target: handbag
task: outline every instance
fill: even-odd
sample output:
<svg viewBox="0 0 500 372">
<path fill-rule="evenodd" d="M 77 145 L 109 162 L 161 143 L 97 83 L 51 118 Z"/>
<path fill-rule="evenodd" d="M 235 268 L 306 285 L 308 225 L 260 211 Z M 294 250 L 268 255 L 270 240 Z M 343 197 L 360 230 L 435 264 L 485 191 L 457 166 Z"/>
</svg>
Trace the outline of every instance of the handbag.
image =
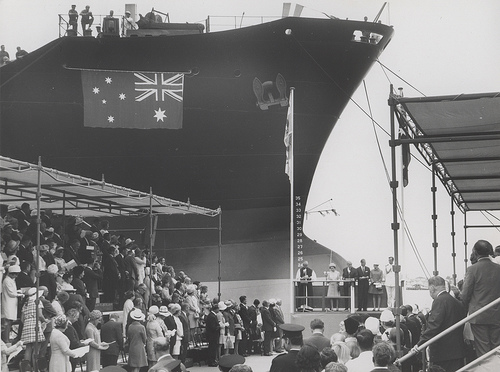
<svg viewBox="0 0 500 372">
<path fill-rule="evenodd" d="M 235 336 L 227 335 L 225 341 L 225 348 L 230 349 L 234 348 Z"/>
</svg>

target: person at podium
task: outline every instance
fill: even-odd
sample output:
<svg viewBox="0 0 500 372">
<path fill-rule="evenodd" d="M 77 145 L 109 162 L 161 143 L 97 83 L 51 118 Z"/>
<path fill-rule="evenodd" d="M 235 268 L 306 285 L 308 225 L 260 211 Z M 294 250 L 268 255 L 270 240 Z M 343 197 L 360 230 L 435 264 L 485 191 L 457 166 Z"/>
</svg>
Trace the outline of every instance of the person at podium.
<svg viewBox="0 0 500 372">
<path fill-rule="evenodd" d="M 300 297 L 297 302 L 299 307 L 304 306 L 302 305 L 308 306 L 308 297 L 313 295 L 313 289 L 312 280 L 316 280 L 316 274 L 314 270 L 309 267 L 308 261 L 304 261 L 301 268 L 297 271 L 296 278 L 298 282 L 298 296 Z"/>
</svg>

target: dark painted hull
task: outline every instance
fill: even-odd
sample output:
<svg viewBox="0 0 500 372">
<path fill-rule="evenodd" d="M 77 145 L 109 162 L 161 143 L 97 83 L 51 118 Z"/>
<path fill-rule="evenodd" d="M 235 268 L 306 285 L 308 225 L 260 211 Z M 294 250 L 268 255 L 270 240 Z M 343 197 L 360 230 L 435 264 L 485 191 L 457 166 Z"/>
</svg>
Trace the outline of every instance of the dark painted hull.
<svg viewBox="0 0 500 372">
<path fill-rule="evenodd" d="M 305 204 L 316 165 L 330 133 L 352 94 L 390 39 L 393 30 L 385 25 L 351 21 L 286 18 L 278 21 L 237 30 L 198 35 L 140 38 L 60 38 L 0 70 L 1 90 L 1 114 L 0 153 L 4 156 L 36 163 L 40 155 L 45 166 L 97 179 L 103 175 L 108 182 L 147 192 L 151 189 L 157 194 L 211 208 L 221 207 L 223 211 L 223 258 L 227 264 L 222 276 L 226 280 L 289 278 L 289 180 L 284 172 L 285 152 L 283 140 L 287 108 L 277 105 L 263 111 L 257 106 L 252 84 L 255 77 L 262 81 L 274 81 L 280 73 L 289 87 L 295 87 L 295 192 Z M 184 116 L 182 130 L 84 128 L 81 69 L 94 69 L 128 71 L 193 71 L 184 81 Z M 185 269 L 202 281 L 216 280 L 217 232 L 186 233 L 158 232 L 155 249 L 176 267 Z M 351 40 L 354 31 L 368 28 L 384 37 L 377 45 Z M 310 256 L 330 254 L 325 248 L 307 240 L 305 253 Z M 158 224 L 192 226 L 200 223 L 187 216 L 176 222 L 169 216 Z M 252 269 L 236 273 L 231 269 L 236 262 L 243 262 Z M 207 266 L 208 258 L 214 258 L 214 265 Z M 115 226 L 126 225 L 126 221 L 117 221 Z M 215 227 L 214 220 L 205 223 Z"/>
</svg>

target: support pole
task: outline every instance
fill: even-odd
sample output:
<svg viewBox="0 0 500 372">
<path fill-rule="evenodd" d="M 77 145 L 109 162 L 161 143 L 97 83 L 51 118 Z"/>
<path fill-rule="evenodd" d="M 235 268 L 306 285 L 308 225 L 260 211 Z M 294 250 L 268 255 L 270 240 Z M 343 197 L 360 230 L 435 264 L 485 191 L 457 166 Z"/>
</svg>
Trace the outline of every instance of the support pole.
<svg viewBox="0 0 500 372">
<path fill-rule="evenodd" d="M 153 245 L 153 215 L 152 204 L 153 196 L 152 187 L 150 187 L 150 200 L 149 217 L 150 221 L 149 232 L 149 248 L 150 256 L 149 254 L 150 268 L 150 272 L 149 276 L 150 280 L 150 291 L 149 302 L 148 306 L 152 306 L 153 295 L 152 297 L 154 285 L 153 287 L 152 269 Z"/>
<path fill-rule="evenodd" d="M 467 211 L 465 211 L 464 214 L 464 267 L 464 273 L 467 272 L 468 260 L 468 238 L 467 233 L 468 229 L 467 222 Z"/>
<path fill-rule="evenodd" d="M 436 183 L 436 172 L 434 164 L 432 167 L 432 186 L 431 190 L 432 194 L 433 214 L 432 216 L 433 224 L 433 241 L 432 245 L 434 250 L 434 268 L 433 275 L 435 276 L 439 275 L 438 267 L 437 264 L 438 258 L 437 254 L 438 250 L 437 233 L 437 227 L 436 196 L 436 190 L 437 192 Z"/>
<path fill-rule="evenodd" d="M 391 83 L 390 88 L 389 104 L 390 108 L 390 124 L 391 128 L 390 132 L 391 136 L 390 144 L 391 150 L 391 171 L 392 171 L 390 184 L 392 192 L 393 216 L 393 220 L 391 227 L 393 231 L 394 251 L 395 293 L 395 304 L 399 316 L 399 308 L 401 304 L 399 274 L 400 270 L 399 259 L 399 242 L 398 237 L 399 233 L 398 212 L 397 190 L 398 186 L 397 176 L 396 153 L 396 132 L 394 116 L 395 118 L 395 109 L 396 101 L 393 96 L 393 86 Z M 401 349 L 400 322 L 400 317 L 396 315 L 396 342 L 397 352 L 399 356 Z"/>
<path fill-rule="evenodd" d="M 37 231 L 36 248 L 36 298 L 35 302 L 36 306 L 35 317 L 35 339 L 34 352 L 32 356 L 33 368 L 35 372 L 39 371 L 38 365 L 39 351 L 40 349 L 38 332 L 40 327 L 39 311 L 38 307 L 40 302 L 39 293 L 39 289 L 40 285 L 39 281 L 40 275 L 39 267 L 40 257 L 40 236 L 41 214 L 40 207 L 41 209 L 41 172 L 42 168 L 41 157 L 39 157 L 38 162 L 37 173 L 38 177 L 36 199 L 37 197 L 37 217 L 36 222 L 37 226 L 36 231 Z"/>
<path fill-rule="evenodd" d="M 295 297 L 294 266 L 294 234 L 295 230 L 294 221 L 294 211 L 295 207 L 294 192 L 294 139 L 295 135 L 294 130 L 294 87 L 290 87 L 289 108 L 290 118 L 289 116 L 288 130 L 292 133 L 288 150 L 289 156 L 289 169 L 290 191 L 290 244 L 289 249 L 290 253 L 290 282 L 289 286 L 290 300 L 290 314 L 293 314 L 296 304 Z M 304 303 L 307 305 L 307 296 Z"/>
<path fill-rule="evenodd" d="M 218 299 L 220 302 L 221 298 L 221 270 L 222 250 L 222 210 L 219 205 L 219 227 L 218 232 L 219 230 L 218 243 L 219 252 L 218 265 Z"/>
<path fill-rule="evenodd" d="M 451 217 L 451 227 L 452 231 L 451 232 L 452 250 L 452 254 L 453 274 L 453 282 L 455 286 L 457 285 L 456 262 L 456 257 L 455 236 L 455 217 L 454 202 L 453 197 L 450 198 L 451 202 L 451 209 L 450 213 Z"/>
</svg>

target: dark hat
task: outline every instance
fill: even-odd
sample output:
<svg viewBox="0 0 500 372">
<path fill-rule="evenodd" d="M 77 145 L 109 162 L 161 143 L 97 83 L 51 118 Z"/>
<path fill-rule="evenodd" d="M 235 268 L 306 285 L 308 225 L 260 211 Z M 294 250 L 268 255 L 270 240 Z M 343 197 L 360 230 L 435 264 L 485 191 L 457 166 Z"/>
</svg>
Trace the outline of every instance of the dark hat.
<svg viewBox="0 0 500 372">
<path fill-rule="evenodd" d="M 351 317 L 349 317 L 344 320 L 345 329 L 347 333 L 352 335 L 353 334 L 357 331 L 359 326 L 359 322 Z"/>
<path fill-rule="evenodd" d="M 296 324 L 285 323 L 278 326 L 284 332 L 284 336 L 291 337 L 296 337 L 300 336 L 305 328 L 304 326 Z"/>
<path fill-rule="evenodd" d="M 242 364 L 245 362 L 245 358 L 243 356 L 234 354 L 227 354 L 229 355 L 224 355 L 220 357 L 219 362 L 219 366 L 225 368 L 229 369 L 233 367 L 234 365 L 238 364 Z"/>
</svg>

